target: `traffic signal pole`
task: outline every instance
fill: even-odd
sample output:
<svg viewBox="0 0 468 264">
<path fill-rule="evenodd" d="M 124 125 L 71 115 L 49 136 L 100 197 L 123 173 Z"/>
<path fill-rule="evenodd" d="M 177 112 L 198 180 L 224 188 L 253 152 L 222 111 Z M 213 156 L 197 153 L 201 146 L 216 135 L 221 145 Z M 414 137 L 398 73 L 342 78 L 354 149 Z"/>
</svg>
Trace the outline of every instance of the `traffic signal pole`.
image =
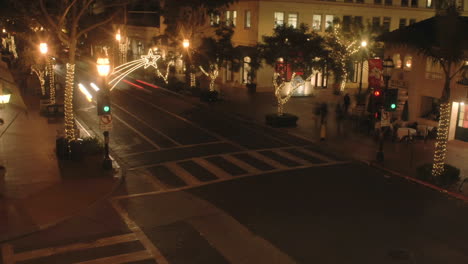
<svg viewBox="0 0 468 264">
<path fill-rule="evenodd" d="M 386 129 L 384 129 L 384 127 L 382 123 L 382 115 L 384 114 L 385 108 L 385 97 L 388 90 L 388 84 L 391 76 L 385 76 L 384 74 L 385 89 L 383 93 L 381 94 L 384 105 L 380 106 L 378 110 L 379 111 L 381 112 L 380 116 L 381 116 L 380 120 L 379 139 L 379 145 L 378 150 L 376 154 L 376 160 L 379 162 L 384 162 L 384 148 L 383 150 L 384 144 L 384 137 Z"/>
</svg>

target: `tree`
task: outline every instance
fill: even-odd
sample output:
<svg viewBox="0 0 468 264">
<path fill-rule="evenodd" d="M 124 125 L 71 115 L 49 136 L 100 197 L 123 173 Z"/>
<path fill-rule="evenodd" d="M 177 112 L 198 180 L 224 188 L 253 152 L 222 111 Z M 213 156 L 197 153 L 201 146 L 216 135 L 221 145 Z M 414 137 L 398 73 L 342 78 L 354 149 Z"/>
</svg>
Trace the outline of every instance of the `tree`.
<svg viewBox="0 0 468 264">
<path fill-rule="evenodd" d="M 111 21 L 116 13 L 109 13 L 114 10 L 111 8 L 124 5 L 119 1 L 113 1 L 112 3 L 100 2 L 93 0 L 64 0 L 60 1 L 52 0 L 39 0 L 39 9 L 50 31 L 56 34 L 58 38 L 68 49 L 68 57 L 66 67 L 67 70 L 66 75 L 65 98 L 64 106 L 65 116 L 65 134 L 66 138 L 69 142 L 75 139 L 75 123 L 73 109 L 73 98 L 75 67 L 75 60 L 77 48 L 79 40 L 84 38 L 87 33 Z"/>
<path fill-rule="evenodd" d="M 386 43 L 394 45 L 403 45 L 415 49 L 419 54 L 432 59 L 433 62 L 439 64 L 443 70 L 444 83 L 440 100 L 440 115 L 435 146 L 434 159 L 432 171 L 432 176 L 437 177 L 444 173 L 450 118 L 451 103 L 450 96 L 452 79 L 462 70 L 464 61 L 468 60 L 468 38 L 466 34 L 460 33 L 465 31 L 468 26 L 468 19 L 461 16 L 453 3 L 442 5 L 443 9 L 439 10 L 438 14 L 431 18 L 382 36 L 382 38 Z"/>
<path fill-rule="evenodd" d="M 194 62 L 198 65 L 201 71 L 210 78 L 209 90 L 212 92 L 215 90 L 214 85 L 219 73 L 219 69 L 227 63 L 234 61 L 237 57 L 231 41 L 232 36 L 234 32 L 231 26 L 221 25 L 216 29 L 214 37 L 207 37 L 203 38 L 201 43 L 193 57 Z"/>
<path fill-rule="evenodd" d="M 273 83 L 278 104 L 278 109 L 277 116 L 283 115 L 283 106 L 290 98 L 296 89 L 305 83 L 294 81 L 294 77 L 299 73 L 304 75 L 306 80 L 310 80 L 313 70 L 319 66 L 320 56 L 323 55 L 323 48 L 322 46 L 323 40 L 317 33 L 308 33 L 308 28 L 305 24 L 301 24 L 297 29 L 291 26 L 279 26 L 275 28 L 272 36 L 263 36 L 263 43 L 258 44 L 261 50 L 260 57 L 269 65 L 275 68 L 280 60 L 285 67 L 290 68 L 292 72 L 291 81 L 291 88 L 284 97 L 283 95 L 287 79 L 276 72 L 273 77 Z"/>
</svg>

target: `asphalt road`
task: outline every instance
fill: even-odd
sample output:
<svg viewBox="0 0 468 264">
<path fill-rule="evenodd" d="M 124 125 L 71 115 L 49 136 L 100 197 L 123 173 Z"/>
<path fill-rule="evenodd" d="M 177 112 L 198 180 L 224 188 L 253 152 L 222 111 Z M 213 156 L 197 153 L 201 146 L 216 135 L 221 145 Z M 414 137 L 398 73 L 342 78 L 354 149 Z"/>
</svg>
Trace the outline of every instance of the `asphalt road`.
<svg viewBox="0 0 468 264">
<path fill-rule="evenodd" d="M 113 128 L 111 132 L 111 153 L 126 171 L 125 180 L 112 197 L 96 205 L 77 217 L 70 219 L 55 227 L 12 241 L 4 246 L 13 248 L 15 263 L 165 263 L 176 264 L 199 263 L 440 263 L 468 263 L 468 230 L 463 226 L 468 220 L 468 211 L 466 206 L 441 194 L 348 160 L 339 155 L 324 152 L 310 142 L 290 135 L 278 129 L 272 129 L 237 118 L 233 113 L 213 112 L 209 105 L 199 105 L 166 91 L 128 79 L 142 88 L 122 84 L 112 92 Z M 91 132 L 100 133 L 95 107 L 76 94 L 77 116 Z"/>
</svg>

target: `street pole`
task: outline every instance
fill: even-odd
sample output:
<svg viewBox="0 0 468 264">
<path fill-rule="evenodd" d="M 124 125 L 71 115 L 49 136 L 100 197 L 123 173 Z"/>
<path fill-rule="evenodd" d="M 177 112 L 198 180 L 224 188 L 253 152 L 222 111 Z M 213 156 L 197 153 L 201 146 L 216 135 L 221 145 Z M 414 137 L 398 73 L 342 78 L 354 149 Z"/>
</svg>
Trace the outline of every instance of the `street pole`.
<svg viewBox="0 0 468 264">
<path fill-rule="evenodd" d="M 363 58 L 363 55 L 361 59 L 360 72 L 360 78 L 359 87 L 358 94 L 360 94 L 362 89 L 363 72 L 363 70 L 364 56 Z"/>
<path fill-rule="evenodd" d="M 382 125 L 382 121 L 380 123 L 380 127 L 379 132 L 380 130 L 379 137 L 379 147 L 378 151 L 376 155 L 376 160 L 379 162 L 384 162 L 384 152 L 383 148 L 384 144 L 384 134 L 386 130 Z M 384 75 L 385 88 L 383 93 L 382 96 L 382 101 L 385 102 L 385 95 L 388 88 L 388 84 L 390 79 L 390 76 L 386 76 Z M 384 108 L 382 106 L 381 109 L 378 110 L 381 111 L 381 115 L 382 115 L 384 114 L 383 112 Z M 382 116 L 381 116 L 381 120 L 382 120 Z"/>
</svg>

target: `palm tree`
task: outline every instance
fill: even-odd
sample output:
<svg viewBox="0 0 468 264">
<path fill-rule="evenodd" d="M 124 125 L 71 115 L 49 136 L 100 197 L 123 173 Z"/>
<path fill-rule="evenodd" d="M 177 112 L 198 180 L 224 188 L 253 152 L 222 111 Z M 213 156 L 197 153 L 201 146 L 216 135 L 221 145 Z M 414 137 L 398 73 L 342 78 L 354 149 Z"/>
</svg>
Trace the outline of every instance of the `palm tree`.
<svg viewBox="0 0 468 264">
<path fill-rule="evenodd" d="M 394 31 L 383 36 L 382 39 L 387 43 L 399 45 L 405 45 L 415 49 L 420 54 L 426 57 L 431 58 L 434 63 L 438 63 L 443 70 L 444 83 L 440 100 L 440 115 L 435 146 L 434 159 L 432 171 L 432 177 L 439 177 L 444 171 L 450 121 L 451 103 L 450 96 L 452 79 L 461 71 L 464 61 L 468 59 L 468 38 L 465 32 L 468 25 L 468 18 L 460 16 L 456 7 L 452 4 L 448 4 L 433 17 L 402 29 Z"/>
</svg>

